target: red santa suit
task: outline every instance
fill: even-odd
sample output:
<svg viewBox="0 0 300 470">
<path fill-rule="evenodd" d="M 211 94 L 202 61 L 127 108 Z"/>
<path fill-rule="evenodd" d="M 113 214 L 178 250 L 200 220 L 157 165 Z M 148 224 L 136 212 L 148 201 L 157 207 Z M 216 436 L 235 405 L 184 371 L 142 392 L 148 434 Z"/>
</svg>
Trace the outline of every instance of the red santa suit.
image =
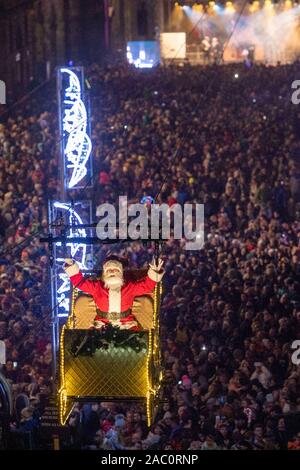
<svg viewBox="0 0 300 470">
<path fill-rule="evenodd" d="M 94 323 L 95 327 L 100 328 L 110 323 L 123 329 L 135 329 L 139 326 L 131 312 L 132 305 L 135 297 L 151 293 L 154 289 L 157 283 L 161 280 L 163 273 L 159 273 L 150 267 L 145 279 L 134 282 L 126 282 L 119 288 L 108 288 L 103 280 L 95 280 L 85 279 L 79 269 L 77 263 L 74 263 L 70 266 L 65 267 L 65 271 L 69 275 L 71 283 L 79 289 L 86 293 L 92 295 L 98 309 L 98 313 Z M 120 261 L 109 261 L 104 264 L 104 269 L 110 267 L 117 267 L 122 270 Z"/>
</svg>

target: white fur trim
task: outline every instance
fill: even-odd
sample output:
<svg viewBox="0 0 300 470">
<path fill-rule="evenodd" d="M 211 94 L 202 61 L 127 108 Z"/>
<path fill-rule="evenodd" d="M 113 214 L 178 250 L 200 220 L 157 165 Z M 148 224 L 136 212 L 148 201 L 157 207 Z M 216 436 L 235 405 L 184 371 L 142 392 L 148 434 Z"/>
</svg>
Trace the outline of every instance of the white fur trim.
<svg viewBox="0 0 300 470">
<path fill-rule="evenodd" d="M 104 262 L 103 269 L 104 273 L 108 268 L 112 268 L 119 269 L 120 272 L 123 272 L 123 267 L 122 263 L 116 260 L 110 260 L 105 263 Z"/>
<path fill-rule="evenodd" d="M 124 323 L 123 323 L 119 320 L 114 320 L 109 322 L 111 325 L 119 327 L 121 329 L 128 329 L 139 326 L 137 325 L 139 324 L 135 321 L 132 321 Z M 91 326 L 91 327 L 96 329 L 100 329 L 106 326 L 107 324 L 107 323 L 100 321 L 94 321 Z"/>
<path fill-rule="evenodd" d="M 91 325 L 90 327 L 98 329 L 100 329 L 106 326 L 106 323 L 98 320 L 95 320 Z"/>
<path fill-rule="evenodd" d="M 121 289 L 109 289 L 109 312 L 115 312 L 120 313 L 121 311 Z"/>
<path fill-rule="evenodd" d="M 75 262 L 70 266 L 64 267 L 64 269 L 66 273 L 69 277 L 71 277 L 79 273 L 80 271 L 78 264 Z"/>
<path fill-rule="evenodd" d="M 120 327 L 118 328 L 122 329 L 129 329 L 138 326 L 138 323 L 135 321 L 123 322 L 123 323 L 119 320 L 114 320 L 109 322 L 114 326 Z"/>
<path fill-rule="evenodd" d="M 148 273 L 148 277 L 152 280 L 156 282 L 160 282 L 162 280 L 164 273 L 164 271 L 160 273 L 158 273 L 155 271 L 150 267 L 149 266 Z"/>
</svg>

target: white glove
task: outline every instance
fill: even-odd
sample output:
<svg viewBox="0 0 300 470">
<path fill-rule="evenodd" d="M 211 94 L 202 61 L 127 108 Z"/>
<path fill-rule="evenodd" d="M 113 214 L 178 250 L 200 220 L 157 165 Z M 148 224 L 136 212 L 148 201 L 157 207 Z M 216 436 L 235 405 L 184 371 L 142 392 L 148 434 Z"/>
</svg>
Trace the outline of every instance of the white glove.
<svg viewBox="0 0 300 470">
<path fill-rule="evenodd" d="M 157 261 L 154 257 L 151 263 L 149 263 L 150 268 L 154 271 L 158 273 L 161 271 L 164 263 L 164 261 L 160 258 L 159 257 Z"/>
<path fill-rule="evenodd" d="M 153 281 L 158 282 L 160 282 L 164 274 L 164 270 L 163 267 L 164 261 L 160 258 L 156 261 L 154 257 L 151 263 L 149 263 L 148 277 L 149 276 Z"/>
<path fill-rule="evenodd" d="M 69 277 L 71 277 L 79 273 L 80 272 L 79 267 L 76 261 L 72 259 L 68 258 L 66 259 L 65 260 L 64 269 L 66 273 Z"/>
<path fill-rule="evenodd" d="M 67 258 L 63 261 L 65 261 L 65 267 L 70 266 L 74 264 L 74 260 L 70 258 Z"/>
</svg>

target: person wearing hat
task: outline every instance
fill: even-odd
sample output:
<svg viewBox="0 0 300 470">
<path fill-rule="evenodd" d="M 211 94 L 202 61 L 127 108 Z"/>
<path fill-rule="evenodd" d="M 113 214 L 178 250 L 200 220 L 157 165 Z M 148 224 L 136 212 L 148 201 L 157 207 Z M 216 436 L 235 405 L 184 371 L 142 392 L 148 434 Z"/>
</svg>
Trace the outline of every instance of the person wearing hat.
<svg viewBox="0 0 300 470">
<path fill-rule="evenodd" d="M 138 324 L 131 311 L 133 303 L 135 297 L 151 293 L 154 289 L 157 283 L 160 282 L 164 274 L 163 265 L 163 261 L 160 259 L 149 264 L 149 268 L 146 276 L 143 280 L 125 282 L 123 272 L 123 265 L 120 259 L 115 256 L 108 257 L 103 265 L 103 272 L 101 280 L 95 280 L 85 279 L 80 271 L 78 264 L 73 259 L 65 259 L 64 269 L 69 277 L 72 284 L 84 292 L 92 295 L 97 306 L 98 310 L 94 323 L 95 328 L 101 328 L 108 324 L 124 329 L 130 329 L 134 330 L 138 329 Z"/>
</svg>

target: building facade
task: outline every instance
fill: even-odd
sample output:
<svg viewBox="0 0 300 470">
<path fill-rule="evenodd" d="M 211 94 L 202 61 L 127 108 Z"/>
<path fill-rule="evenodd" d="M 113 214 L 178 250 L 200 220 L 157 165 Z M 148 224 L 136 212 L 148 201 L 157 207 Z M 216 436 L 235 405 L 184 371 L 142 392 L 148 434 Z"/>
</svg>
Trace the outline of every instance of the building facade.
<svg viewBox="0 0 300 470">
<path fill-rule="evenodd" d="M 6 84 L 8 100 L 12 101 L 19 97 L 38 84 L 50 78 L 56 66 L 68 64 L 71 60 L 74 64 L 87 64 L 93 62 L 100 63 L 115 56 L 119 60 L 125 59 L 126 42 L 132 40 L 144 40 L 156 38 L 165 28 L 166 19 L 174 3 L 170 0 L 0 0 L 0 80 L 4 80 Z"/>
<path fill-rule="evenodd" d="M 95 61 L 102 61 L 106 51 L 105 34 L 105 21 L 109 21 L 105 14 L 106 1 L 84 0 L 0 0 L 0 79 L 5 81 L 7 90 L 8 99 L 19 97 L 31 88 L 49 78 L 57 65 L 67 64 L 71 61 L 75 64 L 89 63 Z"/>
</svg>

